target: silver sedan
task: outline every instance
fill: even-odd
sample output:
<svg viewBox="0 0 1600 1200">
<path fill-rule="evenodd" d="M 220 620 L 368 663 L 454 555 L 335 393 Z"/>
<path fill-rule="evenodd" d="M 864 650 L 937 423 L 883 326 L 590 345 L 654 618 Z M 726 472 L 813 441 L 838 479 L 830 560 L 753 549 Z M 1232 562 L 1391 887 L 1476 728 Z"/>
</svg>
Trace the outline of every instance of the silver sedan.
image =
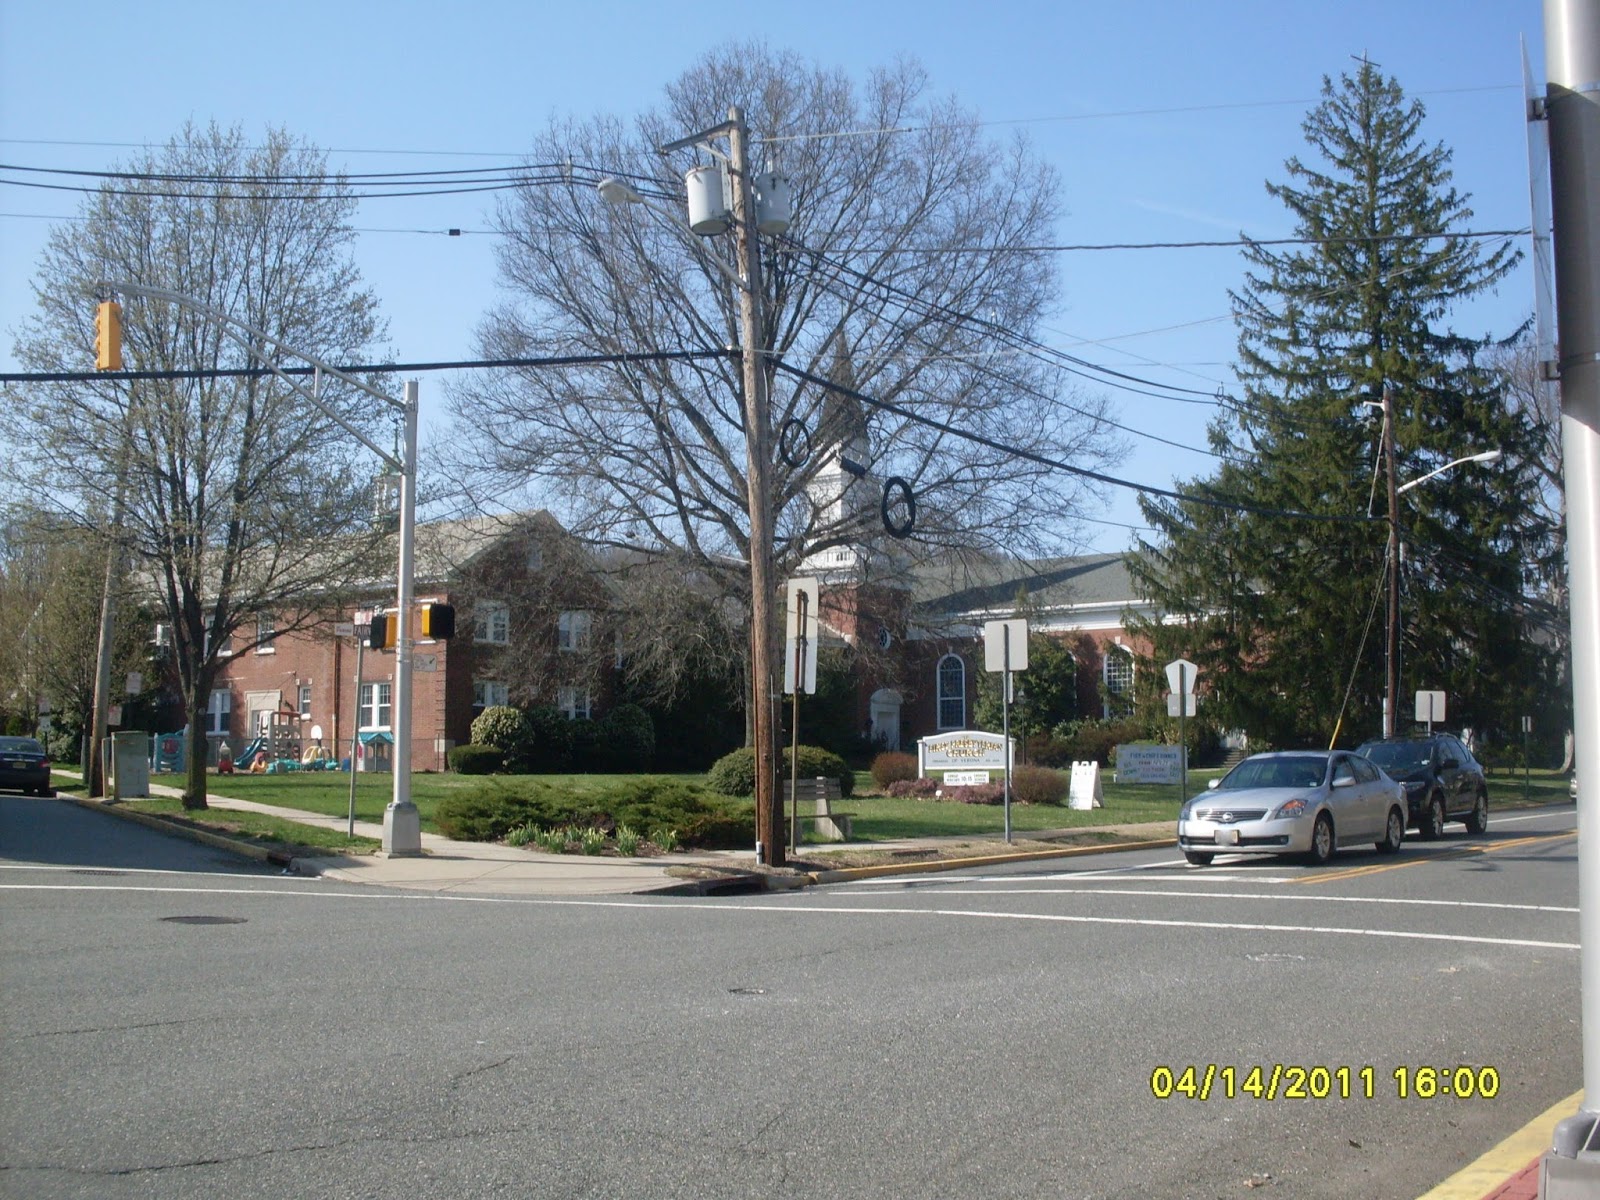
<svg viewBox="0 0 1600 1200">
<path fill-rule="evenodd" d="M 1191 865 L 1209 865 L 1218 853 L 1295 854 L 1317 865 L 1328 862 L 1338 848 L 1368 843 L 1389 855 L 1398 851 L 1406 829 L 1406 800 L 1401 786 L 1365 757 L 1345 751 L 1286 751 L 1252 755 L 1181 808 L 1178 824 L 1178 843 Z"/>
</svg>

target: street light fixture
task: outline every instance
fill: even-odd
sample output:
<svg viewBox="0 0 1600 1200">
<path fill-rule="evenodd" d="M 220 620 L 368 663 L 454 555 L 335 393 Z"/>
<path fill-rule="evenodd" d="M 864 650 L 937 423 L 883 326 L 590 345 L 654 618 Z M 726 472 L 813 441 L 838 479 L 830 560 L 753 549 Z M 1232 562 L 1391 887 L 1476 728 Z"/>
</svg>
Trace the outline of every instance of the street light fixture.
<svg viewBox="0 0 1600 1200">
<path fill-rule="evenodd" d="M 672 227 L 706 235 L 722 232 L 731 218 L 735 241 L 736 273 L 712 256 L 708 259 L 738 287 L 740 306 L 744 421 L 747 456 L 746 505 L 751 583 L 751 693 L 755 747 L 756 848 L 758 860 L 773 867 L 785 864 L 784 832 L 776 780 L 777 715 L 774 673 L 778 644 L 774 622 L 775 573 L 771 433 L 766 371 L 762 360 L 761 269 L 757 231 L 779 232 L 788 225 L 787 190 L 776 175 L 764 177 L 763 186 L 775 193 L 766 211 L 758 218 L 756 184 L 749 165 L 748 131 L 741 108 L 732 105 L 726 122 L 658 147 L 663 154 L 693 146 L 704 148 L 726 163 L 732 202 L 723 210 L 718 169 L 701 167 L 690 173 L 691 225 L 685 226 L 669 215 Z M 596 188 L 608 203 L 642 203 L 657 209 L 623 181 L 608 176 Z M 723 136 L 730 146 L 725 157 L 708 144 Z"/>
<path fill-rule="evenodd" d="M 1389 531 L 1386 556 L 1387 600 L 1384 705 L 1382 731 L 1384 738 L 1394 737 L 1397 726 L 1397 705 L 1401 656 L 1401 628 L 1399 495 L 1457 466 L 1467 463 L 1493 463 L 1501 458 L 1502 450 L 1494 449 L 1458 458 L 1414 480 L 1399 485 L 1395 475 L 1396 459 L 1390 388 L 1384 386 L 1381 402 L 1362 399 L 1364 405 L 1381 410 L 1383 422 L 1382 447 L 1387 485 Z"/>
</svg>

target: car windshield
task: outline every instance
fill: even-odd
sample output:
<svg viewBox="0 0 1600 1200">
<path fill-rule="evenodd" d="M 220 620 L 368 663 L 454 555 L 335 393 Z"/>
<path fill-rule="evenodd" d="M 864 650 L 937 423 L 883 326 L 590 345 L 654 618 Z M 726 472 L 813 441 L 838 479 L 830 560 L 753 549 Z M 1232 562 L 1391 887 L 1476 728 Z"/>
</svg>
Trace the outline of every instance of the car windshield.
<svg viewBox="0 0 1600 1200">
<path fill-rule="evenodd" d="M 15 753 L 43 754 L 43 747 L 39 742 L 31 738 L 19 737 L 0 737 L 0 754 Z"/>
<path fill-rule="evenodd" d="M 1274 756 L 1246 759 L 1226 775 L 1219 785 L 1221 789 L 1290 788 L 1311 788 L 1321 784 L 1326 771 L 1327 757 L 1323 755 L 1298 755 L 1281 757 Z"/>
<path fill-rule="evenodd" d="M 1387 771 L 1404 770 L 1427 766 L 1431 758 L 1431 746 L 1429 742 L 1375 742 L 1362 746 L 1358 752 Z"/>
</svg>

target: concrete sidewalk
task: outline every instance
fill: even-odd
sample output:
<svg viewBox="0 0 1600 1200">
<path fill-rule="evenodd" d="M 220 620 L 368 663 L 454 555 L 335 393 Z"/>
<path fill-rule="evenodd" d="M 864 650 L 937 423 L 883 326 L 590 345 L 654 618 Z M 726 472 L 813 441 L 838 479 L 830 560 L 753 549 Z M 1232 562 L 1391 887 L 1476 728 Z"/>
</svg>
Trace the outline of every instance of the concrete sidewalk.
<svg viewBox="0 0 1600 1200">
<path fill-rule="evenodd" d="M 753 852 L 704 852 L 645 858 L 553 854 L 501 844 L 457 841 L 424 831 L 421 836 L 423 854 L 410 856 L 330 854 L 291 857 L 221 833 L 203 833 L 120 803 L 62 795 L 63 799 L 184 836 L 195 836 L 208 843 L 279 864 L 297 873 L 349 882 L 445 893 L 455 892 L 504 895 L 585 895 L 628 894 L 674 889 L 693 890 L 697 884 L 691 873 L 739 878 L 756 874 Z M 207 793 L 209 809 L 253 812 L 345 834 L 348 819 Z M 378 823 L 356 821 L 355 834 L 382 842 L 383 829 Z M 180 798 L 182 789 L 151 783 L 151 796 Z"/>
</svg>

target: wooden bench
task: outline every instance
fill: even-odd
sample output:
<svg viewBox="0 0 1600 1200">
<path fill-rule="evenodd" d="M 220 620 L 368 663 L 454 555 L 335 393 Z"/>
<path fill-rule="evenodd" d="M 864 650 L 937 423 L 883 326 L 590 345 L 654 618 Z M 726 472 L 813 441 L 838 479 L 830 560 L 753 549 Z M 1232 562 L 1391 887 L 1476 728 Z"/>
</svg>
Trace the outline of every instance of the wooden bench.
<svg viewBox="0 0 1600 1200">
<path fill-rule="evenodd" d="M 795 820 L 811 823 L 817 837 L 826 841 L 852 841 L 852 819 L 855 814 L 834 809 L 832 805 L 842 797 L 838 778 L 817 777 L 798 780 L 799 799 L 813 801 L 815 811 L 811 814 L 800 814 Z M 794 790 L 791 779 L 784 779 L 783 784 L 783 798 L 786 809 L 792 808 L 794 801 Z"/>
</svg>

